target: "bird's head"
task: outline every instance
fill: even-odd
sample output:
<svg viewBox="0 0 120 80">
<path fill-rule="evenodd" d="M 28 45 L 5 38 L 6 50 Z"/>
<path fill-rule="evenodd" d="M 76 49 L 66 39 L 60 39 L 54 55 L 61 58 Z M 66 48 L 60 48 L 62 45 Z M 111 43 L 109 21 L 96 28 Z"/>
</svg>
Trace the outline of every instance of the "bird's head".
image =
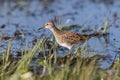
<svg viewBox="0 0 120 80">
<path fill-rule="evenodd" d="M 55 27 L 54 22 L 52 21 L 50 21 L 46 23 L 43 27 L 39 28 L 39 30 L 45 28 L 51 29 Z"/>
</svg>

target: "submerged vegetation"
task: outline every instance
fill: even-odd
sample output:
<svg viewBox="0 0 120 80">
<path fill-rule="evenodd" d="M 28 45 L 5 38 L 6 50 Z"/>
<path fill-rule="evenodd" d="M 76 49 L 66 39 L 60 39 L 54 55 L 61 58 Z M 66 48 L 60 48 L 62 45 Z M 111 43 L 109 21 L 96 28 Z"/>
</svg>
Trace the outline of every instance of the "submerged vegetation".
<svg viewBox="0 0 120 80">
<path fill-rule="evenodd" d="M 11 50 L 12 44 L 14 40 L 14 38 L 10 38 L 9 41 L 6 51 L 1 51 L 0 54 L 0 80 L 119 80 L 120 78 L 120 59 L 118 58 L 114 61 L 113 62 L 110 67 L 104 68 L 100 68 L 100 62 L 107 58 L 103 55 L 92 55 L 88 57 L 83 57 L 82 58 L 81 53 L 86 54 L 86 50 L 85 52 L 83 48 L 82 51 L 80 51 L 78 50 L 73 56 L 69 56 L 67 55 L 63 57 L 56 56 L 57 52 L 56 53 L 57 48 L 57 44 L 51 38 L 51 41 L 50 41 L 45 38 L 44 38 L 40 40 L 37 39 L 35 44 L 33 48 L 31 50 L 26 44 L 26 47 L 24 51 L 22 52 L 18 52 L 17 57 L 14 57 Z M 107 33 L 107 31 L 109 31 L 107 20 L 105 18 L 105 21 L 103 25 L 101 26 L 104 26 L 103 32 L 101 33 Z M 66 29 L 71 29 L 70 27 Z M 83 46 L 84 47 L 86 44 L 83 45 Z M 100 31 L 99 29 L 98 31 Z"/>
<path fill-rule="evenodd" d="M 64 1 L 67 2 L 70 0 L 57 0 L 33 0 L 33 2 L 28 0 L 0 0 L 0 12 L 1 10 L 0 17 L 0 30 L 0 80 L 120 80 L 120 52 L 118 35 L 117 33 L 120 33 L 114 30 L 120 29 L 119 25 L 117 25 L 117 21 L 119 18 L 117 12 L 116 13 L 113 7 L 113 14 L 112 12 L 113 17 L 111 19 L 111 13 L 106 16 L 105 12 L 104 11 L 108 8 L 104 9 L 101 9 L 106 7 L 107 6 L 108 7 L 113 4 L 114 4 L 115 0 L 88 0 L 87 4 L 84 1 L 86 0 L 77 0 L 69 2 L 68 5 L 70 2 L 69 8 L 63 8 L 67 6 L 65 5 L 64 7 Z M 96 32 L 101 34 L 103 36 L 98 36 L 97 38 L 100 42 L 102 37 L 104 44 L 102 45 L 108 46 L 105 52 L 94 50 L 94 48 L 98 48 L 101 49 L 101 46 L 95 45 L 95 47 L 91 48 L 90 47 L 92 46 L 87 45 L 88 41 L 85 42 L 81 47 L 81 49 L 76 50 L 74 54 L 71 56 L 68 55 L 68 50 L 64 49 L 57 44 L 53 36 L 48 39 L 46 38 L 44 34 L 48 34 L 48 32 L 46 31 L 39 31 L 35 30 L 37 29 L 39 25 L 39 22 L 41 26 L 45 19 L 48 19 L 48 15 L 54 15 L 54 22 L 58 23 L 58 28 L 65 31 L 74 30 L 76 29 L 76 32 L 87 33 Z M 95 14 L 94 19 L 90 18 L 90 21 L 82 19 L 87 17 L 90 17 L 85 15 L 91 15 Z M 108 58 L 108 61 L 109 65 L 105 64 L 104 67 L 100 67 L 102 66 L 102 62 L 107 60 Z M 96 5 L 98 5 L 102 2 L 107 5 L 104 6 L 102 5 L 96 7 Z M 68 26 L 63 26 L 66 24 L 70 22 L 70 20 L 72 24 Z M 90 4 L 93 4 L 97 3 L 97 4 L 90 7 Z M 64 18 L 66 19 L 65 15 L 68 19 L 64 22 Z M 60 50 L 62 55 L 58 56 Z M 111 57 L 111 53 L 116 53 L 114 55 L 112 54 L 112 59 Z M 102 25 L 98 25 L 101 24 L 100 20 L 103 22 Z M 90 42 L 93 44 L 95 40 L 94 40 Z M 72 21 L 77 23 L 74 24 L 73 25 Z M 94 10 L 98 10 L 95 13 L 94 13 Z M 90 24 L 94 25 L 92 28 Z M 55 15 L 55 14 L 60 13 L 59 15 Z M 91 9 L 91 13 L 90 13 L 89 9 Z M 113 43 L 111 43 L 110 39 L 111 41 L 112 39 Z M 57 19 L 60 17 L 61 20 Z M 114 32 L 116 32 L 115 35 L 114 37 Z M 112 50 L 113 48 L 116 48 L 112 51 Z M 80 17 L 81 19 L 77 19 Z M 4 19 L 5 17 L 5 21 L 4 23 Z M 56 5 L 59 4 L 59 6 Z M 70 7 L 70 12 L 69 10 Z M 96 28 L 97 25 L 97 30 Z"/>
<path fill-rule="evenodd" d="M 118 59 L 109 67 L 105 69 L 99 67 L 100 65 L 100 61 L 105 59 L 105 56 L 97 55 L 89 57 L 81 58 L 81 56 L 69 57 L 68 56 L 60 57 L 55 56 L 56 52 L 56 47 L 54 44 L 53 48 L 49 49 L 46 53 L 45 44 L 47 42 L 43 43 L 46 40 L 45 39 L 38 41 L 31 51 L 26 47 L 25 51 L 21 53 L 21 58 L 16 58 L 11 55 L 11 51 L 12 41 L 11 39 L 10 42 L 6 50 L 6 52 L 1 52 L 0 65 L 0 79 L 3 80 L 41 80 L 41 79 L 44 80 L 119 80 L 120 78 L 120 60 Z M 43 58 L 38 57 L 34 57 L 36 53 L 41 54 L 43 55 Z M 43 49 L 41 53 L 40 53 L 41 49 Z M 48 55 L 45 54 L 48 52 Z M 35 63 L 37 64 L 35 67 Z M 44 50 L 43 48 L 44 47 Z"/>
</svg>

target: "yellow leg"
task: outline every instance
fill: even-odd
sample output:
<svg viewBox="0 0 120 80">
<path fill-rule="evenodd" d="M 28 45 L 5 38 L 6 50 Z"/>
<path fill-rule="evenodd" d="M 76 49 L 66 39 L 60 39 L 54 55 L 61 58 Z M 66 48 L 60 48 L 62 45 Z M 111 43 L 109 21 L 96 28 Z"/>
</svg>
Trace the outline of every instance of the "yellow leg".
<svg viewBox="0 0 120 80">
<path fill-rule="evenodd" d="M 73 58 L 72 49 L 70 49 L 69 52 L 69 56 L 68 56 L 71 61 Z"/>
<path fill-rule="evenodd" d="M 81 56 L 82 53 L 81 48 L 78 48 L 76 52 L 77 54 L 77 56 Z"/>
<path fill-rule="evenodd" d="M 72 55 L 72 51 L 73 50 L 69 49 L 69 55 Z"/>
</svg>

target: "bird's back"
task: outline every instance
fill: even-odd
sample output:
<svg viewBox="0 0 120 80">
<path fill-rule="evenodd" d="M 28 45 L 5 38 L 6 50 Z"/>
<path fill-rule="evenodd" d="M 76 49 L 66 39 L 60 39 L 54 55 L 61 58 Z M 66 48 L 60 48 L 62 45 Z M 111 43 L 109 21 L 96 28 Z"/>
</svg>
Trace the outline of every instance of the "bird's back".
<svg viewBox="0 0 120 80">
<path fill-rule="evenodd" d="M 93 37 L 97 35 L 95 34 L 80 34 L 72 32 L 67 32 L 61 31 L 63 32 L 59 33 L 58 37 L 61 43 L 68 43 L 72 44 L 77 43 L 81 41 L 84 41 L 90 38 L 91 37 Z"/>
</svg>

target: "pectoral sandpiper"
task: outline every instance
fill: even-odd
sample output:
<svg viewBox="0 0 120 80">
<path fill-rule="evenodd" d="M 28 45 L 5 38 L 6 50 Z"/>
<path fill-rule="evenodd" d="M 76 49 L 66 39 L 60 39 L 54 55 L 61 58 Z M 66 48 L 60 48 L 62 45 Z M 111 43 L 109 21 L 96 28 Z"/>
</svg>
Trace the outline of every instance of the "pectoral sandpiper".
<svg viewBox="0 0 120 80">
<path fill-rule="evenodd" d="M 70 52 L 72 48 L 72 47 L 76 46 L 80 43 L 84 43 L 82 42 L 85 41 L 90 38 L 93 37 L 98 36 L 96 35 L 100 35 L 98 33 L 92 34 L 80 34 L 73 32 L 62 31 L 58 29 L 55 25 L 53 21 L 50 21 L 46 23 L 43 27 L 39 28 L 40 29 L 47 28 L 51 30 L 58 44 L 69 49 Z"/>
</svg>

